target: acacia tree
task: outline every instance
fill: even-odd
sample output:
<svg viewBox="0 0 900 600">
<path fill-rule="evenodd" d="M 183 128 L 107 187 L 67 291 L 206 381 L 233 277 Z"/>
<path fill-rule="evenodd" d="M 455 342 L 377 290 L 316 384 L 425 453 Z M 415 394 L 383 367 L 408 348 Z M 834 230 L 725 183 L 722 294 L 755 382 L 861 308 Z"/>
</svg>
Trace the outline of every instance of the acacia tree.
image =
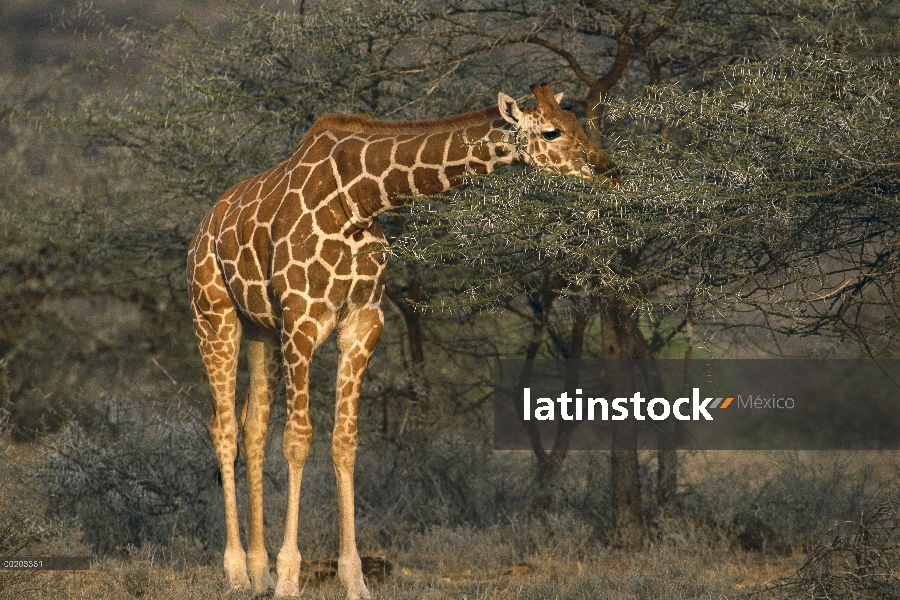
<svg viewBox="0 0 900 600">
<path fill-rule="evenodd" d="M 600 1 L 575 0 L 567 2 L 526 2 L 458 1 L 427 15 L 428 42 L 422 49 L 404 54 L 404 61 L 383 66 L 399 81 L 413 73 L 433 72 L 433 84 L 418 103 L 430 103 L 434 90 L 458 90 L 459 82 L 499 80 L 523 87 L 522 81 L 548 81 L 569 92 L 568 103 L 586 119 L 588 135 L 599 145 L 614 133 L 624 145 L 634 132 L 628 119 L 606 114 L 609 98 L 633 99 L 645 96 L 648 86 L 669 82 L 683 89 L 703 89 L 721 85 L 720 67 L 736 60 L 756 59 L 779 55 L 787 47 L 829 37 L 848 43 L 858 38 L 868 19 L 877 14 L 880 6 L 838 1 L 826 7 L 814 2 L 787 3 L 753 0 L 732 3 L 665 1 L 630 2 L 624 7 Z M 594 319 L 601 323 L 598 355 L 607 358 L 649 358 L 690 322 L 684 319 L 673 328 L 655 328 L 651 339 L 646 339 L 639 325 L 643 296 L 655 289 L 657 282 L 637 276 L 658 260 L 659 247 L 637 238 L 615 250 L 620 276 L 633 278 L 629 293 L 610 287 L 582 302 L 565 304 L 570 331 L 562 335 L 549 325 L 559 303 L 559 289 L 570 285 L 565 275 L 553 269 L 543 270 L 543 281 L 525 286 L 502 302 L 503 307 L 531 322 L 531 336 L 519 351 L 526 357 L 534 357 L 545 342 L 557 356 L 572 358 L 584 356 L 585 333 Z M 637 452 L 615 450 L 611 455 L 616 536 L 627 545 L 640 545 L 642 527 Z M 669 436 L 663 435 L 658 456 L 658 502 L 662 511 L 673 510 L 677 467 Z M 566 455 L 565 435 L 550 452 L 536 448 L 539 481 L 550 481 Z M 671 123 L 654 118 L 654 127 L 665 135 L 670 131 Z M 417 31 L 412 37 L 421 45 Z"/>
<path fill-rule="evenodd" d="M 604 327 L 629 327 L 644 349 L 649 346 L 637 326 L 638 314 L 679 315 L 672 332 L 717 313 L 729 314 L 732 325 L 744 315 L 762 317 L 768 330 L 792 335 L 829 334 L 856 341 L 871 353 L 896 351 L 900 215 L 899 92 L 894 77 L 899 63 L 892 59 L 861 59 L 828 47 L 818 50 L 802 50 L 760 63 L 746 63 L 726 70 L 725 85 L 704 93 L 686 92 L 674 86 L 655 87 L 645 99 L 612 105 L 609 113 L 617 118 L 667 123 L 663 129 L 633 127 L 631 145 L 619 155 L 631 174 L 616 191 L 529 171 L 473 180 L 471 187 L 449 193 L 446 202 L 418 205 L 420 220 L 396 246 L 397 251 L 420 260 L 474 267 L 468 278 L 453 282 L 465 292 L 454 296 L 487 306 L 534 294 L 569 298 L 568 306 L 605 315 L 611 301 L 619 307 Z"/>
</svg>

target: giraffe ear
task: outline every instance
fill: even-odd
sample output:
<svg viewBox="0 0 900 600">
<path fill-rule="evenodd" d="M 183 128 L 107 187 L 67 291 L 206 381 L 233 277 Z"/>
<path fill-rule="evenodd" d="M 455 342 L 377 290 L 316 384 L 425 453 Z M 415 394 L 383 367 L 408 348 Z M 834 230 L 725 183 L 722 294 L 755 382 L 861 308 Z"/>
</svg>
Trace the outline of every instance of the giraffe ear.
<svg viewBox="0 0 900 600">
<path fill-rule="evenodd" d="M 554 97 L 557 104 L 559 104 L 561 101 L 564 95 L 563 91 L 559 93 L 555 94 Z"/>
<path fill-rule="evenodd" d="M 514 125 L 518 125 L 519 121 L 522 117 L 522 113 L 514 99 L 502 92 L 498 92 L 498 108 L 503 119 Z"/>
</svg>

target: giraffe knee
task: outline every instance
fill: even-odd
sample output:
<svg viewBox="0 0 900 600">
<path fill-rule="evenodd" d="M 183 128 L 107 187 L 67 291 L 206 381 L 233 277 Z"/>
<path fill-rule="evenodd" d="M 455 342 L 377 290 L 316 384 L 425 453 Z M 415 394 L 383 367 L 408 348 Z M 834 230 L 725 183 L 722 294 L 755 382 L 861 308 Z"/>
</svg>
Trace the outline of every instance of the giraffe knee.
<svg viewBox="0 0 900 600">
<path fill-rule="evenodd" d="M 311 444 L 312 434 L 311 427 L 307 426 L 299 426 L 291 421 L 289 421 L 285 428 L 283 443 L 283 452 L 285 457 L 289 464 L 304 464 L 308 456 Z"/>
<path fill-rule="evenodd" d="M 210 433 L 211 439 L 218 458 L 222 464 L 233 463 L 237 455 L 237 426 L 233 419 L 224 419 L 214 412 L 211 418 Z"/>
<path fill-rule="evenodd" d="M 346 427 L 341 427 L 340 421 L 333 434 L 332 445 L 332 458 L 335 466 L 341 468 L 347 467 L 352 468 L 355 463 L 358 440 L 355 424 L 353 428 Z"/>
<path fill-rule="evenodd" d="M 283 451 L 285 458 L 289 464 L 302 465 L 304 464 L 308 456 L 311 444 L 309 440 L 303 440 L 298 442 L 292 443 L 285 442 L 283 445 Z"/>
<path fill-rule="evenodd" d="M 337 445 L 333 444 L 332 449 L 332 455 L 333 463 L 338 470 L 351 470 L 354 468 L 356 457 L 356 445 L 349 446 L 347 445 Z"/>
</svg>

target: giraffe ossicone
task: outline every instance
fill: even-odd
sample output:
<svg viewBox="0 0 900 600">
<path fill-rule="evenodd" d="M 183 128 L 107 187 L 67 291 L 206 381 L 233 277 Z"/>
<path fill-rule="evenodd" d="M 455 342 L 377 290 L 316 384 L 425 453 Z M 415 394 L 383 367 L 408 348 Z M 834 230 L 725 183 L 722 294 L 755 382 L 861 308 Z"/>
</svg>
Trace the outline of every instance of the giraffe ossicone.
<svg viewBox="0 0 900 600">
<path fill-rule="evenodd" d="M 279 164 L 230 188 L 203 219 L 189 247 L 187 272 L 195 330 L 214 399 L 211 436 L 220 465 L 225 502 L 227 536 L 224 563 L 230 586 L 261 591 L 274 587 L 276 596 L 299 596 L 300 553 L 297 544 L 301 476 L 313 436 L 309 413 L 308 375 L 313 352 L 336 329 L 339 357 L 332 455 L 337 480 L 340 533 L 339 577 L 348 589 L 348 598 L 370 598 L 364 581 L 355 538 L 353 476 L 357 443 L 357 414 L 362 377 L 383 328 L 382 300 L 386 241 L 376 218 L 379 213 L 402 205 L 408 196 L 434 194 L 460 183 L 465 172 L 486 173 L 517 161 L 568 174 L 619 182 L 615 164 L 588 139 L 573 113 L 562 110 L 548 85 L 532 86 L 536 104 L 520 108 L 512 98 L 500 92 L 497 105 L 450 118 L 413 122 L 385 122 L 362 116 L 326 115 L 315 122 L 294 152 Z M 288 464 L 288 498 L 284 540 L 276 561 L 277 583 L 271 579 L 268 554 L 263 541 L 263 461 L 271 402 L 283 373 L 286 384 L 287 415 L 282 448 Z M 234 470 L 240 430 L 249 490 L 247 553 L 240 540 Z M 240 416 L 236 414 L 235 387 L 240 339 L 247 340 L 250 387 Z"/>
</svg>

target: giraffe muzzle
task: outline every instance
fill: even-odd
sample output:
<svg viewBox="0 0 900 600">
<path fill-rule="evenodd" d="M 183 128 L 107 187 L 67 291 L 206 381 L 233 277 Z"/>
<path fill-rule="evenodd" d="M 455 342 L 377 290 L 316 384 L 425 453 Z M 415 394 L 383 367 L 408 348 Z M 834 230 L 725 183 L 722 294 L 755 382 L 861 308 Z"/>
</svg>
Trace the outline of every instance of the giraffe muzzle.
<svg viewBox="0 0 900 600">
<path fill-rule="evenodd" d="M 607 183 L 612 187 L 616 187 L 621 184 L 622 180 L 621 173 L 618 166 L 611 160 L 600 150 L 589 152 L 586 162 L 582 168 L 582 176 L 593 180 Z"/>
</svg>

